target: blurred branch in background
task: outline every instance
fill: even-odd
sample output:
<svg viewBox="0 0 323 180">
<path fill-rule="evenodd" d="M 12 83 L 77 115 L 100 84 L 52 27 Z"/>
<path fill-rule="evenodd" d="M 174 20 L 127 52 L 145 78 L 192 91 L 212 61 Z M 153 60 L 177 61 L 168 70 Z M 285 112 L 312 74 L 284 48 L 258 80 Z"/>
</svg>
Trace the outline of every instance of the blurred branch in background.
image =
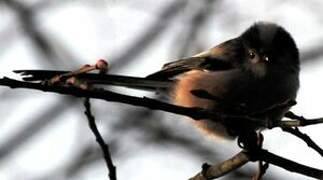
<svg viewBox="0 0 323 180">
<path fill-rule="evenodd" d="M 13 0 L 2 0 L 2 2 L 13 10 L 17 16 L 17 18 L 22 26 L 21 27 L 22 29 L 26 34 L 33 42 L 33 43 L 38 51 L 43 55 L 49 59 L 44 59 L 52 61 L 51 63 L 58 63 L 57 57 L 52 48 L 50 44 L 46 38 L 46 35 L 39 31 L 37 27 L 37 23 L 35 21 L 35 14 L 37 13 L 37 9 L 29 8 L 19 1 Z"/>
<path fill-rule="evenodd" d="M 197 2 L 195 1 L 190 1 L 184 14 L 182 18 L 184 19 L 188 19 L 188 23 L 185 24 L 187 24 L 179 34 L 178 32 L 178 37 L 174 39 L 174 44 L 178 45 L 180 46 L 175 46 L 176 50 L 175 51 L 178 55 L 178 57 L 185 57 L 189 55 L 196 54 L 196 53 L 201 51 L 201 49 L 199 48 L 203 48 L 205 47 L 199 47 L 199 43 L 198 38 L 204 28 L 206 24 L 209 19 L 216 11 L 211 11 L 217 7 L 217 5 L 222 1 L 206 0 L 204 1 Z"/>
<path fill-rule="evenodd" d="M 62 65 L 66 65 L 72 67 L 75 62 L 76 58 L 71 53 L 67 53 L 68 51 L 63 48 L 63 44 L 56 41 L 55 45 L 51 39 L 51 37 L 44 32 L 40 30 L 37 20 L 36 21 L 37 14 L 40 10 L 37 6 L 33 6 L 29 7 L 20 1 L 14 0 L 2 0 L 1 2 L 8 6 L 16 15 L 20 25 L 19 27 L 32 42 L 35 48 L 44 58 L 39 64 L 48 64 L 58 67 Z M 66 57 L 61 57 L 62 54 Z"/>
<path fill-rule="evenodd" d="M 0 148 L 0 162 L 12 153 L 16 152 L 15 151 L 26 143 L 28 143 L 30 139 L 45 128 L 50 124 L 54 122 L 58 119 L 57 117 L 61 115 L 76 103 L 79 101 L 73 98 L 63 98 L 65 99 L 61 101 L 57 101 L 61 103 L 53 104 L 52 106 L 48 106 L 40 115 L 31 117 L 29 118 L 25 117 L 29 123 L 19 131 L 11 135 L 5 142 L 1 143 Z"/>
<path fill-rule="evenodd" d="M 9 0 L 4 0 L 3 3 L 15 13 L 25 35 L 31 39 L 37 51 L 42 54 L 45 58 L 40 64 L 46 64 L 47 62 L 55 66 L 60 66 L 69 62 L 71 64 L 67 66 L 73 67 L 72 63 L 76 63 L 77 58 L 65 49 L 61 49 L 61 51 L 57 51 L 58 46 L 63 47 L 58 40 L 52 41 L 50 36 L 40 30 L 38 26 L 38 22 L 35 18 L 40 11 L 54 5 L 56 6 L 64 3 L 63 2 L 47 3 L 51 1 L 41 1 L 32 6 L 26 5 L 21 1 Z M 148 117 L 154 117 L 154 113 L 150 113 L 146 110 L 137 110 L 133 112 L 132 121 L 126 121 L 122 120 L 117 122 L 116 127 L 121 125 L 121 128 L 113 130 L 112 134 L 116 133 L 125 132 L 129 129 L 136 129 L 140 132 L 144 129 L 145 135 L 143 141 L 145 143 L 152 143 L 157 145 L 161 142 L 178 146 L 202 157 L 210 156 L 215 154 L 206 146 L 200 144 L 196 144 L 198 141 L 169 132 L 168 125 L 161 122 L 163 121 L 156 121 L 149 123 L 144 123 Z M 132 42 L 124 53 L 112 59 L 114 69 L 119 70 L 124 67 L 132 61 L 141 53 L 153 42 L 159 38 L 165 31 L 170 24 L 182 11 L 188 3 L 185 1 L 174 1 L 164 8 L 154 23 L 147 27 L 145 32 L 138 36 L 136 40 Z M 31 117 L 33 118 L 27 126 L 4 142 L 0 148 L 0 152 L 1 158 L 5 158 L 10 153 L 27 143 L 35 135 L 51 123 L 58 119 L 57 116 L 61 114 L 75 103 L 75 100 L 64 101 L 58 104 L 54 104 L 53 107 L 47 107 L 39 117 Z M 78 174 L 74 172 L 85 169 L 80 167 L 87 166 L 91 163 L 102 159 L 97 155 L 100 149 L 94 148 L 90 145 L 80 149 L 80 153 L 74 153 L 79 155 L 71 162 L 69 166 L 61 165 L 66 168 L 66 174 Z M 193 23 L 197 23 L 197 19 L 201 19 L 208 13 L 203 13 L 203 8 L 196 13 L 196 17 Z M 188 46 L 186 41 L 177 44 L 183 47 Z M 54 172 L 64 174 L 63 169 Z M 118 149 L 114 148 L 111 150 L 115 153 Z M 209 2 L 204 4 L 206 8 Z M 188 12 L 185 16 L 191 16 Z M 57 54 L 63 54 L 63 58 Z M 48 177 L 53 177 L 52 174 Z"/>
<path fill-rule="evenodd" d="M 138 35 L 134 40 L 130 41 L 125 44 L 121 54 L 108 54 L 107 59 L 112 60 L 112 72 L 118 71 L 129 67 L 129 64 L 136 61 L 138 56 L 145 52 L 153 43 L 158 41 L 172 26 L 178 25 L 180 20 L 185 20 L 185 27 L 174 37 L 171 51 L 176 53 L 176 56 L 186 56 L 196 52 L 203 46 L 200 42 L 198 35 L 200 35 L 209 23 L 214 23 L 209 19 L 215 14 L 220 16 L 227 9 L 216 9 L 224 1 L 219 0 L 215 1 L 208 0 L 196 1 L 174 0 L 176 1 L 164 1 L 168 4 L 162 7 L 153 23 L 146 25 L 145 30 Z M 168 119 L 161 114 L 144 109 L 135 109 L 131 110 L 124 108 L 120 108 L 120 113 L 118 118 L 115 122 L 104 121 L 100 125 L 105 129 L 109 129 L 109 133 L 102 133 L 109 138 L 109 143 L 112 148 L 111 150 L 115 157 L 122 160 L 135 155 L 136 149 L 130 148 L 126 155 L 121 149 L 125 146 L 123 142 L 118 142 L 117 139 L 133 135 L 129 132 L 135 131 L 141 134 L 136 143 L 143 147 L 152 144 L 158 146 L 167 146 L 179 148 L 190 153 L 192 157 L 197 158 L 203 161 L 210 161 L 210 156 L 214 162 L 218 162 L 221 158 L 217 150 L 192 137 L 176 133 L 179 130 L 163 119 Z M 78 65 L 78 60 L 85 58 L 66 50 L 63 42 L 56 39 L 41 28 L 41 23 L 37 18 L 39 13 L 55 7 L 64 8 L 72 2 L 68 1 L 41 0 L 34 3 L 20 0 L 1 0 L 2 8 L 7 8 L 16 16 L 17 24 L 10 24 L 0 32 L 0 40 L 1 52 L 9 48 L 11 43 L 21 39 L 17 34 L 15 29 L 20 28 L 24 35 L 30 39 L 33 45 L 34 50 L 40 54 L 43 58 L 38 61 L 40 66 L 48 66 L 69 68 L 73 68 Z M 15 150 L 23 148 L 26 143 L 32 143 L 32 137 L 36 136 L 47 127 L 59 120 L 59 116 L 79 102 L 74 99 L 66 98 L 58 100 L 56 104 L 52 104 L 44 108 L 41 114 L 33 117 L 24 117 L 28 123 L 19 132 L 13 133 L 0 145 L 0 163 L 10 161 L 10 155 L 14 154 Z M 77 149 L 67 163 L 63 163 L 53 171 L 43 175 L 35 175 L 34 179 L 55 179 L 55 177 L 63 177 L 67 179 L 77 178 L 77 175 L 85 171 L 89 171 L 89 167 L 96 163 L 103 163 L 100 154 L 100 149 L 93 143 L 89 143 Z M 305 50 L 301 53 L 304 64 L 310 64 L 316 60 L 322 59 L 323 53 L 321 43 L 317 45 Z M 251 176 L 250 170 L 243 170 L 232 173 L 228 179 L 249 179 Z M 238 15 L 237 21 L 231 22 L 230 18 L 221 20 L 227 24 L 229 28 L 234 26 L 245 17 Z M 7 89 L 0 92 L 5 94 L 0 97 L 2 102 L 6 104 L 6 96 Z M 103 1 L 113 7 L 114 1 Z M 17 101 L 25 101 L 22 97 L 16 96 Z M 73 3 L 84 3 L 88 1 L 73 1 Z M 98 111 L 106 111 L 102 106 Z M 128 33 L 132 33 L 130 27 Z M 221 18 L 216 21 L 220 22 Z M 144 3 L 139 1 L 136 3 Z"/>
<path fill-rule="evenodd" d="M 128 48 L 124 49 L 123 53 L 116 57 L 112 57 L 111 60 L 113 61 L 110 65 L 114 68 L 109 71 L 113 73 L 115 69 L 116 70 L 120 71 L 123 67 L 126 67 L 124 63 L 128 64 L 133 60 L 141 53 L 148 48 L 151 43 L 152 43 L 165 32 L 170 23 L 174 20 L 177 15 L 181 13 L 182 9 L 184 9 L 186 4 L 187 4 L 187 1 L 183 0 L 178 0 L 171 3 L 165 8 L 164 9 L 156 19 L 156 20 L 153 24 L 148 26 L 146 30 L 139 35 L 131 44 Z M 108 57 L 110 56 L 109 54 Z M 111 58 L 106 58 L 109 59 Z"/>
<path fill-rule="evenodd" d="M 314 61 L 320 61 L 323 57 L 323 44 L 321 43 L 315 46 L 310 48 L 310 49 L 305 50 L 300 54 L 301 56 L 301 62 L 304 64 L 310 65 L 311 64 L 316 62 Z"/>
</svg>

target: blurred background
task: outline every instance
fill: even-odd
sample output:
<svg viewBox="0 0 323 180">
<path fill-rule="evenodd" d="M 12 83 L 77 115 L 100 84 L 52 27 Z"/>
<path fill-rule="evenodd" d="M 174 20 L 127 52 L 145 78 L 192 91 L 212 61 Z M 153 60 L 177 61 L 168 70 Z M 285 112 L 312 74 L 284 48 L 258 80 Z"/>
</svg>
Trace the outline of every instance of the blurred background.
<svg viewBox="0 0 323 180">
<path fill-rule="evenodd" d="M 239 0 L 226 1 L 222 0 L 163 0 L 157 1 L 137 0 L 0 0 L 0 76 L 18 77 L 11 70 L 22 69 L 47 69 L 74 70 L 85 64 L 94 64 L 97 59 L 104 58 L 111 64 L 109 72 L 127 75 L 144 76 L 160 69 L 163 64 L 177 58 L 192 55 L 238 35 L 255 22 L 262 20 L 278 23 L 291 33 L 300 49 L 302 65 L 301 76 L 301 86 L 294 112 L 309 118 L 323 116 L 321 103 L 323 99 L 323 86 L 322 82 L 323 70 L 323 1 L 279 0 L 262 1 L 256 0 L 243 1 Z M 11 90 L 0 86 L 0 180 L 7 180 L 97 180 L 107 179 L 107 170 L 99 148 L 87 124 L 87 120 L 83 113 L 82 99 L 37 91 L 22 89 Z M 140 180 L 149 179 L 187 179 L 198 172 L 204 162 L 214 164 L 229 158 L 239 151 L 235 142 L 209 139 L 193 128 L 184 117 L 159 111 L 155 111 L 123 104 L 92 100 L 93 111 L 100 129 L 112 151 L 112 157 L 117 168 L 118 179 Z M 265 148 L 277 154 L 306 165 L 323 169 L 323 158 L 298 139 L 278 129 L 265 131 Z M 264 179 L 274 179 L 311 179 L 270 165 Z M 256 163 L 248 163 L 248 165 L 220 179 L 250 179 L 256 171 Z M 323 125 L 301 128 L 323 148 L 322 134 Z M 113 90 L 130 95 L 156 97 L 153 93 L 113 88 Z"/>
</svg>

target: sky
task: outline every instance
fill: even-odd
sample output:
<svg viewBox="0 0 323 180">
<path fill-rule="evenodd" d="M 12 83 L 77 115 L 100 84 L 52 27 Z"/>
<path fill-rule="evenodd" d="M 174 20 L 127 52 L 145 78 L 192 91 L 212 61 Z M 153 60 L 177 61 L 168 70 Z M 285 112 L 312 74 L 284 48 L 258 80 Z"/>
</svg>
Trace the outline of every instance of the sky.
<svg viewBox="0 0 323 180">
<path fill-rule="evenodd" d="M 7 6 L 1 3 L 0 12 L 0 76 L 19 78 L 12 70 L 19 69 L 54 69 L 73 70 L 85 64 L 94 64 L 97 59 L 104 58 L 112 62 L 111 72 L 125 75 L 144 76 L 160 69 L 164 63 L 181 57 L 179 43 L 185 41 L 184 32 L 192 27 L 190 14 L 199 9 L 203 9 L 210 14 L 190 43 L 195 44 L 193 48 L 187 50 L 185 55 L 192 55 L 238 35 L 255 22 L 260 21 L 269 21 L 279 24 L 291 33 L 299 48 L 302 58 L 313 49 L 322 46 L 323 32 L 323 2 L 319 0 L 306 1 L 290 0 L 281 1 L 277 0 L 263 1 L 251 0 L 247 2 L 242 0 L 220 1 L 214 3 L 209 7 L 195 0 L 187 1 L 185 7 L 172 11 L 160 18 L 160 14 L 176 0 L 151 1 L 147 0 L 98 0 L 94 1 L 76 0 L 63 2 L 55 1 L 20 1 L 29 7 L 44 2 L 34 18 L 38 29 L 46 34 L 47 40 L 51 42 L 60 62 L 49 61 L 47 56 L 39 52 L 31 40 L 23 30 L 23 24 L 19 21 L 19 17 Z M 15 179 L 31 179 L 67 179 L 62 170 L 72 162 L 78 150 L 89 145 L 96 146 L 92 135 L 88 128 L 82 105 L 80 100 L 73 104 L 73 100 L 65 101 L 69 97 L 28 90 L 11 90 L 0 86 L 0 116 L 4 117 L 0 124 L 0 152 L 4 149 L 7 142 L 14 134 L 26 128 L 31 121 L 44 113 L 44 108 L 55 107 L 54 119 L 22 145 L 4 157 L 0 157 L 0 179 L 8 180 Z M 139 180 L 146 179 L 186 179 L 198 172 L 207 157 L 192 156 L 189 150 L 165 143 L 160 145 L 139 143 L 137 139 L 144 139 L 143 135 L 137 132 L 126 134 L 110 134 L 122 113 L 121 107 L 129 112 L 136 107 L 93 100 L 93 108 L 99 120 L 100 130 L 107 135 L 107 143 L 113 136 L 119 149 L 118 154 L 113 155 L 117 168 L 119 179 Z M 303 63 L 300 76 L 301 84 L 297 99 L 298 104 L 291 110 L 308 118 L 323 117 L 323 112 L 321 106 L 323 86 L 320 82 L 323 74 L 322 56 Z M 310 166 L 323 169 L 323 158 L 298 139 L 277 129 L 264 132 L 265 138 L 264 147 L 272 152 Z M 154 120 L 171 123 L 171 127 L 176 129 L 177 134 L 195 139 L 204 145 L 221 153 L 220 160 L 225 160 L 239 151 L 235 142 L 217 141 L 203 136 L 182 117 L 161 112 L 156 113 L 164 118 Z M 69 179 L 106 179 L 106 168 L 102 160 L 97 163 L 92 163 Z M 271 166 L 265 176 L 283 179 L 312 179 Z M 322 130 L 323 125 L 300 128 L 323 148 Z M 140 47 L 144 49 L 142 53 L 126 55 L 140 38 L 145 38 L 149 45 Z M 148 95 L 154 97 L 151 93 L 119 89 L 120 92 L 138 96 Z M 113 61 L 134 58 L 125 68 Z M 155 25 L 155 32 L 163 31 L 163 33 L 149 34 L 146 30 Z M 102 118 L 108 115 L 112 125 L 107 127 Z M 255 164 L 251 164 L 244 170 L 252 172 L 255 168 Z M 157 37 L 150 43 L 150 36 Z M 129 153 L 129 148 L 135 152 Z"/>
</svg>

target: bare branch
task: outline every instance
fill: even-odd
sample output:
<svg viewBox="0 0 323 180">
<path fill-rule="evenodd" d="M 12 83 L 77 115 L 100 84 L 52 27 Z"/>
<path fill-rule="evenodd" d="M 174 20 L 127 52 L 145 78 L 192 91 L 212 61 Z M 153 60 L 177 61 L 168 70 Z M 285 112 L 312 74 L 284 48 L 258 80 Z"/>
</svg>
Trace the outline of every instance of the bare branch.
<svg viewBox="0 0 323 180">
<path fill-rule="evenodd" d="M 108 101 L 115 102 L 123 103 L 131 105 L 144 107 L 156 110 L 160 110 L 190 117 L 196 120 L 203 119 L 211 119 L 215 121 L 221 121 L 223 122 L 234 121 L 238 119 L 247 121 L 243 123 L 249 122 L 263 127 L 267 127 L 267 122 L 265 122 L 261 119 L 249 117 L 250 116 L 232 115 L 226 114 L 197 107 L 184 107 L 171 104 L 159 101 L 151 98 L 145 97 L 137 97 L 133 96 L 125 95 L 102 89 L 95 89 L 87 90 L 69 86 L 62 86 L 48 85 L 41 83 L 34 83 L 19 81 L 5 77 L 0 80 L 0 85 L 7 86 L 13 88 L 23 88 L 39 90 L 47 92 L 53 92 L 61 94 L 70 95 L 78 97 L 85 97 L 99 99 Z"/>
<path fill-rule="evenodd" d="M 78 97 L 83 97 L 100 99 L 113 102 L 117 102 L 159 110 L 178 114 L 188 116 L 194 119 L 204 119 L 225 120 L 240 119 L 247 120 L 243 123 L 265 123 L 263 126 L 267 123 L 260 119 L 256 119 L 246 116 L 233 116 L 220 113 L 199 108 L 191 108 L 178 106 L 166 103 L 145 97 L 139 98 L 141 97 L 130 96 L 117 93 L 101 89 L 96 89 L 86 90 L 68 86 L 56 86 L 39 83 L 32 83 L 19 81 L 7 78 L 2 78 L 0 81 L 0 85 L 7 86 L 14 88 L 26 88 L 71 95 Z M 259 148 L 259 150 L 255 150 L 248 152 L 242 152 L 231 159 L 222 163 L 219 165 L 212 166 L 202 173 L 207 176 L 197 175 L 197 178 L 214 177 L 221 176 L 243 165 L 248 161 L 263 161 L 283 168 L 290 171 L 319 179 L 323 177 L 323 171 L 318 169 L 306 166 L 281 157 Z"/>
<path fill-rule="evenodd" d="M 312 177 L 318 179 L 322 179 L 323 177 L 323 170 L 318 169 L 303 165 L 287 159 L 276 155 L 267 151 L 268 150 L 260 150 L 256 153 L 255 153 L 248 155 L 252 157 L 250 158 L 256 160 L 261 160 L 268 163 L 278 166 L 292 172 L 298 173 L 307 176 Z"/>
<path fill-rule="evenodd" d="M 307 134 L 301 132 L 296 126 L 296 128 L 292 128 L 286 127 L 288 128 L 282 128 L 282 130 L 291 134 L 303 140 L 307 145 L 318 153 L 323 157 L 323 149 L 318 146 Z"/>
<path fill-rule="evenodd" d="M 190 180 L 208 180 L 217 178 L 222 176 L 242 166 L 248 162 L 249 160 L 249 158 L 247 154 L 242 151 L 240 152 L 231 158 L 219 164 L 214 165 L 207 168 L 203 168 L 202 171 L 195 175 L 194 177 L 190 178 Z"/>
<path fill-rule="evenodd" d="M 96 140 L 100 146 L 106 163 L 109 171 L 109 176 L 110 180 L 116 180 L 117 178 L 116 172 L 116 168 L 113 163 L 109 149 L 109 145 L 105 143 L 105 142 L 100 133 L 96 125 L 94 116 L 92 115 L 90 102 L 89 98 L 86 98 L 84 102 L 85 110 L 85 112 L 84 112 L 87 117 L 90 129 L 92 131 L 96 138 Z"/>
<path fill-rule="evenodd" d="M 295 172 L 300 174 L 318 179 L 323 179 L 323 172 L 322 170 L 303 165 L 290 160 L 284 158 L 269 152 L 267 150 L 259 149 L 260 150 L 250 152 L 246 151 L 242 151 L 236 155 L 232 158 L 217 165 L 214 165 L 203 171 L 199 173 L 189 180 L 208 180 L 223 176 L 227 173 L 240 167 L 249 161 L 263 161 L 280 167 L 292 172 Z"/>
<path fill-rule="evenodd" d="M 319 124 L 323 123 L 323 118 L 319 118 L 307 119 L 302 116 L 299 116 L 290 111 L 289 112 L 285 114 L 285 118 L 286 117 L 293 120 L 284 121 L 278 122 L 280 123 L 276 126 L 279 127 L 283 127 L 281 128 L 290 127 L 299 127 L 311 125 Z"/>
</svg>

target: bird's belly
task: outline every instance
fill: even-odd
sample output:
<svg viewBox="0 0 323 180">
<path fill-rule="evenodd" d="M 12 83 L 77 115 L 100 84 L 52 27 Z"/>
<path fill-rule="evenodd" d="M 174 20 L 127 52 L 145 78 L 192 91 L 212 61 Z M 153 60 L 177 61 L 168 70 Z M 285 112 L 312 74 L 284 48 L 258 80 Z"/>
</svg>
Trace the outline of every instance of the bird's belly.
<svg viewBox="0 0 323 180">
<path fill-rule="evenodd" d="M 287 100 L 293 99 L 296 95 L 296 91 L 292 90 L 293 91 L 287 90 L 286 92 L 282 92 L 276 89 L 281 89 L 278 85 L 284 85 L 284 82 L 277 82 L 274 87 L 270 83 L 260 83 L 246 76 L 242 76 L 246 75 L 240 71 L 227 71 L 207 72 L 196 70 L 192 70 L 180 76 L 172 92 L 172 98 L 175 104 L 186 107 L 197 107 L 219 111 L 223 110 L 218 108 L 221 102 L 204 98 L 198 97 L 191 93 L 192 90 L 203 90 L 214 96 L 222 99 L 226 102 L 233 102 L 232 108 L 237 103 L 246 103 L 247 112 L 257 112 L 278 102 L 282 103 Z M 196 125 L 209 135 L 216 137 L 222 137 L 231 139 L 235 137 L 231 132 L 240 125 L 246 125 L 241 122 L 234 124 L 235 128 L 225 126 L 221 123 L 210 120 L 192 120 L 195 125 Z M 288 108 L 284 108 L 260 117 L 262 119 L 266 119 L 280 120 Z M 260 127 L 253 126 L 249 128 L 256 129 Z M 294 89 L 298 88 L 291 88 Z"/>
<path fill-rule="evenodd" d="M 228 82 L 227 78 L 226 73 L 218 72 L 207 72 L 195 70 L 186 73 L 179 77 L 178 81 L 175 86 L 172 93 L 174 103 L 181 106 L 188 107 L 198 107 L 208 109 L 213 109 L 216 103 L 214 100 L 204 99 L 196 96 L 191 93 L 192 90 L 202 90 L 207 92 L 214 96 L 220 97 L 227 91 L 226 87 Z M 226 127 L 222 124 L 218 122 L 213 121 L 204 119 L 205 120 L 192 120 L 192 122 L 204 132 L 213 137 L 223 137 L 227 139 L 231 139 L 235 137 L 228 134 Z"/>
<path fill-rule="evenodd" d="M 186 73 L 181 76 L 175 86 L 172 93 L 173 100 L 175 104 L 187 107 L 199 107 L 208 109 L 213 107 L 216 101 L 205 98 L 201 98 L 196 96 L 192 94 L 192 90 L 202 90 L 207 92 L 215 96 L 221 96 L 226 90 L 226 83 L 224 79 L 221 79 L 223 73 L 219 72 L 206 72 L 197 70 L 193 70 Z M 217 73 L 217 75 L 214 74 Z"/>
</svg>

